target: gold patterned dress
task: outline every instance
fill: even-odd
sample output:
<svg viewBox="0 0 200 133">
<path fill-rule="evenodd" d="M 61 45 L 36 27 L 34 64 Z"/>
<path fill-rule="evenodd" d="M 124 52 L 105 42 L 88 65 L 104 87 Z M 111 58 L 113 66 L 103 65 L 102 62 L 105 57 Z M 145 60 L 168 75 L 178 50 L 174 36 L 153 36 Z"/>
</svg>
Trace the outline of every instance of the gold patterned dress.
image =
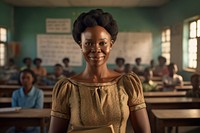
<svg viewBox="0 0 200 133">
<path fill-rule="evenodd" d="M 142 87 L 140 80 L 135 74 L 131 73 L 132 74 L 124 74 L 114 80 L 110 82 L 102 83 L 92 83 L 78 82 L 69 78 L 62 79 L 56 84 L 53 91 L 52 102 L 52 109 L 51 114 L 52 116 L 67 119 L 69 119 L 70 123 L 68 129 L 68 131 L 72 130 L 90 128 L 103 126 L 108 125 L 113 125 L 114 131 L 116 133 L 126 133 L 126 126 L 130 111 L 135 111 L 146 107 L 144 100 L 143 94 Z"/>
</svg>

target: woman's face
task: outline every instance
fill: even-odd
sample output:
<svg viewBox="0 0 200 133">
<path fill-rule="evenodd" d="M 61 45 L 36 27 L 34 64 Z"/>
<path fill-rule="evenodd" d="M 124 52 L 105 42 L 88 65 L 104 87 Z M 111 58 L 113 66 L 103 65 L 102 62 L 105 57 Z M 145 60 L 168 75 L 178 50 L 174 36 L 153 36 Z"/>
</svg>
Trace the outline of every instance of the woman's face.
<svg viewBox="0 0 200 133">
<path fill-rule="evenodd" d="M 23 87 L 24 86 L 29 86 L 33 84 L 34 79 L 31 73 L 26 72 L 22 72 L 24 73 L 21 73 L 20 77 L 20 81 Z"/>
<path fill-rule="evenodd" d="M 110 34 L 102 27 L 100 26 L 93 26 L 95 27 L 90 27 L 86 28 L 86 29 L 81 35 L 81 46 L 80 44 L 84 57 L 89 65 L 94 66 L 100 66 L 104 64 L 105 64 L 108 59 L 110 51 L 111 48 L 113 43 L 112 43 Z"/>
</svg>

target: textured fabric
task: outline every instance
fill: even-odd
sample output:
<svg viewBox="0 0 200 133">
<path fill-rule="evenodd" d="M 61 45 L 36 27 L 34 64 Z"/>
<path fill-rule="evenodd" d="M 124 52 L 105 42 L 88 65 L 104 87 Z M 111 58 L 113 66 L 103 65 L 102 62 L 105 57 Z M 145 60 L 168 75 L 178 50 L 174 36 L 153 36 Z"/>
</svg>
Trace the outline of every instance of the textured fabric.
<svg viewBox="0 0 200 133">
<path fill-rule="evenodd" d="M 29 108 L 43 108 L 43 100 L 44 98 L 43 91 L 37 88 L 35 88 L 34 85 L 28 94 L 24 94 L 23 87 L 19 89 L 14 91 L 12 97 L 12 107 L 16 107 Z"/>
<path fill-rule="evenodd" d="M 124 74 L 111 82 L 103 83 L 88 83 L 78 82 L 68 78 L 63 79 L 58 82 L 55 86 L 53 91 L 52 102 L 53 100 L 51 115 L 57 117 L 68 119 L 70 119 L 70 124 L 68 130 L 80 128 L 98 127 L 101 126 L 108 125 L 112 124 L 116 133 L 125 133 L 126 127 L 126 123 L 129 116 L 129 112 L 138 110 L 146 107 L 144 100 L 143 93 L 140 80 L 135 74 Z"/>
</svg>

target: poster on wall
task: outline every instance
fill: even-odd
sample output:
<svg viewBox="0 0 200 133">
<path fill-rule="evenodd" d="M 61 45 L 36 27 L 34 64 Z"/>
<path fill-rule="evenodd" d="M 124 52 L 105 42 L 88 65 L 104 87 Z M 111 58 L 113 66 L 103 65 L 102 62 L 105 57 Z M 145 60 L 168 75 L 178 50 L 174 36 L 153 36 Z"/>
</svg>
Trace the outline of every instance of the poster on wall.
<svg viewBox="0 0 200 133">
<path fill-rule="evenodd" d="M 125 59 L 125 63 L 135 64 L 135 60 L 138 56 L 139 57 L 142 59 L 142 64 L 149 64 L 149 63 L 152 58 L 152 33 L 148 32 L 119 32 L 117 39 L 113 46 L 112 50 L 110 54 L 110 57 L 108 61 L 109 64 L 115 64 L 115 59 L 118 57 L 122 57 Z"/>
<path fill-rule="evenodd" d="M 75 42 L 73 39 L 72 35 L 54 35 L 41 34 L 37 35 L 37 57 L 41 58 L 43 61 L 43 65 L 46 66 L 52 66 L 58 63 L 62 64 L 62 60 L 64 57 L 68 57 L 70 60 L 70 65 L 73 66 L 81 66 L 82 64 L 82 56 L 80 48 Z"/>
<path fill-rule="evenodd" d="M 49 33 L 70 33 L 71 31 L 71 19 L 59 19 L 47 18 L 46 21 L 46 32 Z"/>
</svg>

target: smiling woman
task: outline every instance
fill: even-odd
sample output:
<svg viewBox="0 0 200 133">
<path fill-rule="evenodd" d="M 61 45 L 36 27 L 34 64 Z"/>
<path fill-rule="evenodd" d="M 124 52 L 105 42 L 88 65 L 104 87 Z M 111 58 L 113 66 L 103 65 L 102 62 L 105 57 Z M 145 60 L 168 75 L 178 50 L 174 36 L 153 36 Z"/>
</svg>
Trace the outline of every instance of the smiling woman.
<svg viewBox="0 0 200 133">
<path fill-rule="evenodd" d="M 61 133 L 81 131 L 88 132 L 85 130 L 94 129 L 93 132 L 96 133 L 100 129 L 104 129 L 105 127 L 114 128 L 109 132 L 121 133 L 125 133 L 127 120 L 129 116 L 135 133 L 150 133 L 150 128 L 143 93 L 140 80 L 136 75 L 132 73 L 124 74 L 108 69 L 107 64 L 108 58 L 117 36 L 118 30 L 117 24 L 112 15 L 100 9 L 92 10 L 87 13 L 82 13 L 73 24 L 73 35 L 74 39 L 80 47 L 82 53 L 86 62 L 86 66 L 83 72 L 70 78 L 65 78 L 58 81 L 53 90 L 52 101 L 51 119 L 49 133 Z"/>
</svg>

